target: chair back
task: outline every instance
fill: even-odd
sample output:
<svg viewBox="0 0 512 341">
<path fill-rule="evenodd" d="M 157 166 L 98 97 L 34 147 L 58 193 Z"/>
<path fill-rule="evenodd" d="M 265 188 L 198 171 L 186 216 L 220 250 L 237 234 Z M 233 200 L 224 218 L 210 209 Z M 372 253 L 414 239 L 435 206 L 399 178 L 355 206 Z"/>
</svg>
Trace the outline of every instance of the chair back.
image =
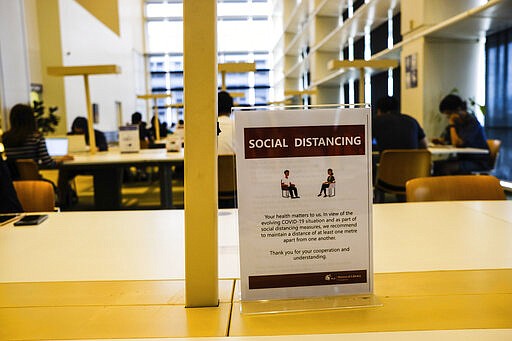
<svg viewBox="0 0 512 341">
<path fill-rule="evenodd" d="M 50 182 L 42 180 L 22 180 L 20 181 L 13 181 L 13 184 L 20 202 L 25 212 L 50 212 L 55 210 L 55 195 L 53 186 Z"/>
<path fill-rule="evenodd" d="M 439 176 L 419 178 L 409 180 L 406 184 L 406 198 L 408 202 L 427 201 L 442 201 L 465 200 L 505 200 L 506 196 L 500 182 L 496 177 L 488 175 L 452 175 L 450 176 Z"/>
<path fill-rule="evenodd" d="M 397 194 L 405 194 L 405 185 L 408 180 L 419 177 L 425 177 L 431 175 L 431 153 L 426 149 L 392 149 L 383 151 L 380 157 L 375 183 L 375 187 L 385 192 Z"/>
<path fill-rule="evenodd" d="M 501 140 L 497 139 L 487 139 L 487 144 L 489 148 L 490 166 L 491 169 L 495 169 L 495 168 L 501 145 Z"/>
<path fill-rule="evenodd" d="M 218 155 L 218 189 L 219 207 L 227 208 L 228 207 L 236 208 L 237 179 L 236 181 L 236 159 L 235 155 Z M 221 203 L 226 203 L 226 205 L 221 205 Z"/>
<path fill-rule="evenodd" d="M 32 159 L 17 159 L 16 161 L 16 165 L 18 172 L 18 180 L 40 180 L 42 177 L 39 172 L 39 169 L 37 163 Z"/>
</svg>

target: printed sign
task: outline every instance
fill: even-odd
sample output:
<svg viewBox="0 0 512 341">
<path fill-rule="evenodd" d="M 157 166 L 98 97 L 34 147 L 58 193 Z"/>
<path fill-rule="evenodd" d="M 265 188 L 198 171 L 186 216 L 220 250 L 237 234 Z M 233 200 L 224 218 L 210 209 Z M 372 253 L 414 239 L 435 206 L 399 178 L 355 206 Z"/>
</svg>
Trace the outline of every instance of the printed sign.
<svg viewBox="0 0 512 341">
<path fill-rule="evenodd" d="M 130 125 L 126 126 L 119 126 L 119 144 L 120 152 L 122 153 L 135 152 L 139 152 L 140 148 L 139 131 L 139 125 Z"/>
<path fill-rule="evenodd" d="M 319 109 L 305 110 L 235 110 L 236 143 L 242 300 L 280 299 L 351 294 L 364 294 L 373 292 L 373 280 L 371 234 L 371 132 L 369 128 L 370 108 L 347 108 Z"/>
</svg>

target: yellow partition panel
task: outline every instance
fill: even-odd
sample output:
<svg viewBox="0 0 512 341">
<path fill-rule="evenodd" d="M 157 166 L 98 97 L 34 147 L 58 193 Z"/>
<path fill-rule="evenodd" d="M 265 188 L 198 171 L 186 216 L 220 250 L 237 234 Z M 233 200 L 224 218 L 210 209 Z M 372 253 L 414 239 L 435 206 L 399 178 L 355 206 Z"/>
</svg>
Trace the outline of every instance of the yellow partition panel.
<svg viewBox="0 0 512 341">
<path fill-rule="evenodd" d="M 218 304 L 217 280 L 218 274 L 217 241 L 217 91 L 216 8 L 217 4 L 215 0 L 184 1 L 183 7 L 184 19 L 184 92 L 185 114 L 184 178 L 185 190 L 185 262 L 186 284 L 186 307 L 195 307 L 214 306 Z"/>
</svg>

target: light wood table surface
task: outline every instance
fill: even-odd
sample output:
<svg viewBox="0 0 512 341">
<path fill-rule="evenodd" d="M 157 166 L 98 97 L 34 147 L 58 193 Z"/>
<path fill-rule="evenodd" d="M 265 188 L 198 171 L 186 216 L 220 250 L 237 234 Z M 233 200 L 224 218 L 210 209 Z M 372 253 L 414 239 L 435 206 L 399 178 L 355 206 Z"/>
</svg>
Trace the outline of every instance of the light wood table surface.
<svg viewBox="0 0 512 341">
<path fill-rule="evenodd" d="M 172 178 L 173 172 L 171 167 L 183 164 L 184 156 L 183 151 L 170 153 L 163 149 L 144 149 L 134 153 L 122 153 L 116 148 L 111 148 L 109 151 L 92 154 L 86 153 L 76 153 L 73 160 L 67 160 L 60 164 L 59 171 L 59 178 L 60 200 L 64 211 L 67 207 L 70 196 L 66 191 L 69 188 L 65 184 L 77 174 L 92 174 L 94 185 L 94 201 L 96 210 L 117 210 L 121 209 L 121 201 L 122 173 L 124 168 L 131 167 L 135 167 L 158 166 L 160 182 L 160 204 L 161 208 L 172 208 Z"/>
<path fill-rule="evenodd" d="M 466 147 L 457 147 L 450 145 L 432 145 L 434 146 L 429 146 L 428 149 L 429 150 L 431 154 L 435 155 L 458 154 L 488 154 L 490 150 L 486 149 Z"/>
<path fill-rule="evenodd" d="M 510 338 L 512 325 L 512 202 L 443 202 L 388 204 L 374 205 L 374 249 L 375 293 L 382 303 L 382 307 L 352 310 L 313 311 L 300 313 L 261 315 L 241 315 L 239 311 L 238 290 L 234 285 L 239 275 L 237 210 L 219 210 L 219 271 L 220 307 L 185 309 L 184 302 L 183 210 L 93 212 L 53 212 L 45 223 L 32 227 L 15 227 L 11 224 L 0 227 L 0 339 L 99 339 L 219 336 L 245 336 L 254 335 L 266 340 L 265 335 L 281 335 L 280 339 L 308 340 L 320 337 L 324 339 L 373 340 L 414 338 L 420 340 L 430 338 L 470 340 L 494 340 Z"/>
</svg>

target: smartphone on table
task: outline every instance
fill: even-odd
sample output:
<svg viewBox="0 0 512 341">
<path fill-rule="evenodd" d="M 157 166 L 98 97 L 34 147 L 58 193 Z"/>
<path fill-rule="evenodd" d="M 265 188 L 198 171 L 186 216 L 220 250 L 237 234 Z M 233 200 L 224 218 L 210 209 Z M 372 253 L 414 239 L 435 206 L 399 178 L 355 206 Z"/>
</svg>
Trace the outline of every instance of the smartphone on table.
<svg viewBox="0 0 512 341">
<path fill-rule="evenodd" d="M 18 213 L 14 213 L 10 214 L 1 214 L 0 217 L 0 226 L 5 225 L 21 217 L 22 216 Z"/>
<path fill-rule="evenodd" d="M 15 226 L 23 226 L 34 225 L 38 225 L 44 221 L 48 218 L 48 214 L 41 214 L 37 215 L 26 215 L 24 216 L 19 220 L 14 223 Z"/>
</svg>

